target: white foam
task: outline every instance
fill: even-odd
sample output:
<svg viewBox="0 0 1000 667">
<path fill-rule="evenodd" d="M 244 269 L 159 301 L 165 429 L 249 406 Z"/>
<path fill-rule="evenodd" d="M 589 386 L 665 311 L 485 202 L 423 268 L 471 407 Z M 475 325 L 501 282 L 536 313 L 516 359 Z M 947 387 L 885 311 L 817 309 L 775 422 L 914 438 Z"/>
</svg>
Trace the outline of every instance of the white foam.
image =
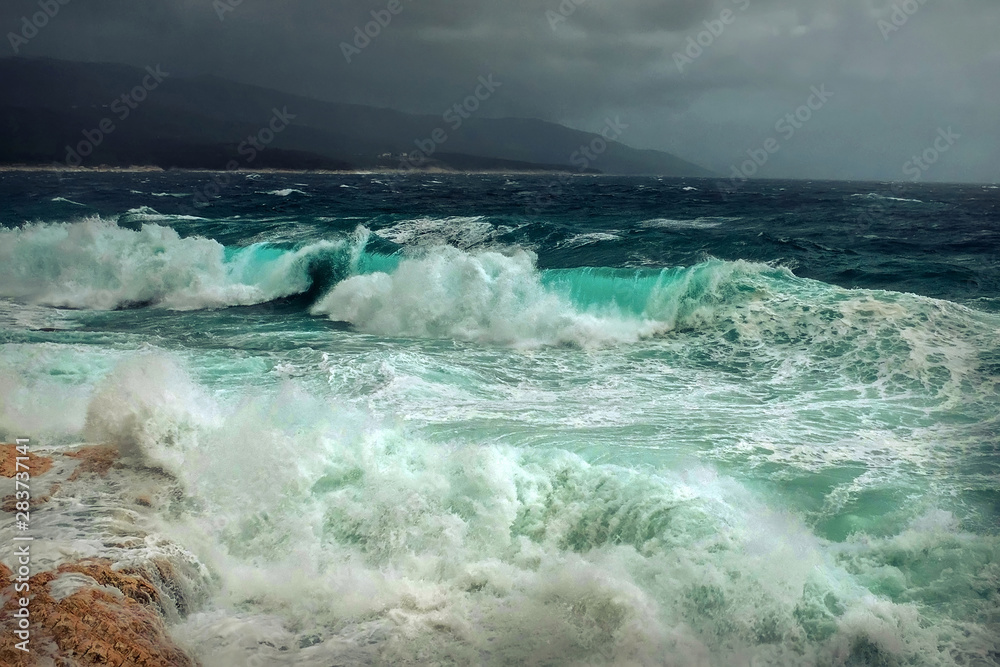
<svg viewBox="0 0 1000 667">
<path fill-rule="evenodd" d="M 658 664 L 666 654 L 678 665 L 948 663 L 996 649 L 989 618 L 999 574 L 994 566 L 998 539 L 963 533 L 954 517 L 940 510 L 918 518 L 899 535 L 882 538 L 859 535 L 842 546 L 818 539 L 800 519 L 772 507 L 742 484 L 705 465 L 670 470 L 589 464 L 572 453 L 459 438 L 434 441 L 335 396 L 316 396 L 291 381 L 271 391 L 250 387 L 218 395 L 198 385 L 172 355 L 153 351 L 125 359 L 93 384 L 86 429 L 92 438 L 119 443 L 127 453 L 176 472 L 195 511 L 172 516 L 172 529 L 222 581 L 217 599 L 173 628 L 174 635 L 206 665 L 364 663 L 545 663 Z M 940 600 L 968 606 L 950 617 Z M 892 594 L 896 579 L 907 584 Z M 969 595 L 970 585 L 987 596 Z"/>
<path fill-rule="evenodd" d="M 576 235 L 559 243 L 557 247 L 564 248 L 574 248 L 597 244 L 602 242 L 619 240 L 622 238 L 619 234 L 603 232 L 595 232 Z"/>
<path fill-rule="evenodd" d="M 84 432 L 88 441 L 115 444 L 123 456 L 138 458 L 153 457 L 157 463 L 169 466 L 173 471 L 184 461 L 183 450 L 196 447 L 196 430 L 217 420 L 211 402 L 180 366 L 164 354 L 147 354 L 124 361 L 98 383 L 88 406 Z"/>
<path fill-rule="evenodd" d="M 293 194 L 297 194 L 305 196 L 309 196 L 308 193 L 298 189 L 292 188 L 287 188 L 285 189 L 274 190 L 262 193 L 265 194 L 282 197 L 287 197 Z"/>
<path fill-rule="evenodd" d="M 297 251 L 269 252 L 265 246 L 252 246 L 227 257 L 224 246 L 213 240 L 197 237 L 181 238 L 174 229 L 146 223 L 137 231 L 118 227 L 115 223 L 97 218 L 90 218 L 76 223 L 36 224 L 17 229 L 0 229 L 0 295 L 45 305 L 90 309 L 109 309 L 136 304 L 146 304 L 169 309 L 184 310 L 259 303 L 302 292 L 311 284 L 308 269 L 310 257 L 340 250 L 349 242 L 318 242 Z"/>
<path fill-rule="evenodd" d="M 859 651 L 906 660 L 980 650 L 986 641 L 971 623 L 966 638 L 950 620 L 929 624 L 917 606 L 874 596 L 863 584 L 880 576 L 880 563 L 911 541 L 937 546 L 957 539 L 986 552 L 994 547 L 978 538 L 956 536 L 954 523 L 936 519 L 915 523 L 912 532 L 893 540 L 858 541 L 841 548 L 816 539 L 799 520 L 768 508 L 738 483 L 708 468 L 656 473 L 587 464 L 571 454 L 462 443 L 445 446 L 375 423 L 365 413 L 333 407 L 288 384 L 277 396 L 249 401 L 183 450 L 190 461 L 180 467 L 190 489 L 206 503 L 212 529 L 229 553 L 215 555 L 225 574 L 224 594 L 217 604 L 176 629 L 201 659 L 218 665 L 245 664 L 253 655 L 272 664 L 314 664 L 367 659 L 398 664 L 456 659 L 475 664 L 490 655 L 509 663 L 569 661 L 652 664 L 669 653 L 681 664 L 736 664 L 753 659 L 778 665 L 842 660 Z M 973 572 L 974 558 L 953 567 Z M 939 595 L 934 585 L 918 594 Z"/>
<path fill-rule="evenodd" d="M 421 256 L 403 260 L 393 274 L 377 273 L 352 277 L 339 283 L 311 308 L 312 313 L 352 324 L 362 331 L 402 337 L 449 338 L 532 347 L 538 345 L 571 343 L 585 346 L 613 342 L 633 341 L 667 328 L 662 323 L 636 318 L 629 319 L 613 314 L 607 316 L 580 312 L 564 298 L 547 290 L 541 285 L 532 254 L 520 251 L 508 256 L 497 252 L 466 253 L 447 246 L 437 246 Z"/>
<path fill-rule="evenodd" d="M 61 197 L 55 197 L 50 200 L 53 202 L 58 202 L 67 203 L 79 206 L 87 206 L 84 204 Z"/>
<path fill-rule="evenodd" d="M 912 203 L 925 203 L 921 200 L 889 196 L 876 193 L 869 193 L 867 194 L 852 194 L 851 197 L 863 198 L 880 200 L 905 202 Z"/>
<path fill-rule="evenodd" d="M 493 225 L 482 216 L 440 218 L 428 217 L 401 220 L 390 227 L 376 231 L 380 237 L 401 245 L 430 246 L 446 244 L 463 249 L 467 249 L 492 243 L 501 236 L 514 230 L 513 226 Z"/>
<path fill-rule="evenodd" d="M 642 227 L 653 228 L 684 229 L 709 229 L 716 228 L 727 222 L 739 220 L 739 218 L 725 217 L 702 217 L 694 219 L 680 219 L 658 218 L 646 220 L 639 223 Z"/>
<path fill-rule="evenodd" d="M 0 437 L 16 437 L 20 434 L 30 433 L 39 442 L 64 444 L 78 441 L 84 426 L 87 408 L 94 383 L 123 357 L 123 353 L 89 346 L 58 345 L 51 343 L 22 344 L 5 344 L 0 360 Z"/>
<path fill-rule="evenodd" d="M 162 214 L 150 207 L 146 206 L 139 207 L 130 209 L 119 217 L 119 221 L 128 223 L 145 222 L 157 222 L 177 220 L 205 220 L 202 218 L 195 216 L 176 214 Z"/>
</svg>

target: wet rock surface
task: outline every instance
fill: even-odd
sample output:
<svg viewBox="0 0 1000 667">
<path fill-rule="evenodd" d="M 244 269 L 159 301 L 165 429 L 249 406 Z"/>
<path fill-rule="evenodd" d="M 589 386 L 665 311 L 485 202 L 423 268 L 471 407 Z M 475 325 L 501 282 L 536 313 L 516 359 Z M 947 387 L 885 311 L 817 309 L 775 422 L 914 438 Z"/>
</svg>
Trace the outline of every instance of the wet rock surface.
<svg viewBox="0 0 1000 667">
<path fill-rule="evenodd" d="M 172 478 L 161 472 L 152 475 L 138 464 L 122 460 L 114 446 L 101 445 L 29 455 L 30 527 L 25 533 L 16 530 L 15 472 L 17 452 L 13 445 L 0 445 L 0 494 L 5 525 L 0 527 L 5 544 L 29 545 L 30 554 L 27 577 L 12 548 L 0 555 L 0 664 L 13 666 L 44 665 L 88 665 L 188 667 L 198 664 L 169 636 L 169 625 L 182 618 L 205 597 L 212 578 L 195 556 L 156 531 L 152 511 L 183 497 Z M 29 594 L 29 653 L 22 650 L 25 646 L 15 632 L 21 625 L 21 597 Z M 124 504 L 111 491 L 133 481 L 137 476 L 146 480 L 141 492 Z M 26 541 L 14 542 L 13 537 L 31 537 Z"/>
</svg>

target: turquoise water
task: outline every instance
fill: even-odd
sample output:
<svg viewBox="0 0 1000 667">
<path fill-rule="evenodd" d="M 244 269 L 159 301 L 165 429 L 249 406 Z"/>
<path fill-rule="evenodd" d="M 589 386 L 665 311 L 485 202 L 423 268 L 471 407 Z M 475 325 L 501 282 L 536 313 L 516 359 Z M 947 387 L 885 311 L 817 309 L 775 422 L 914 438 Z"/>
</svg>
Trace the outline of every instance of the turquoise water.
<svg viewBox="0 0 1000 667">
<path fill-rule="evenodd" d="M 77 176 L 69 182 L 32 183 L 44 193 L 29 201 L 5 174 L 9 208 L 0 233 L 0 436 L 27 433 L 48 446 L 107 441 L 178 476 L 190 503 L 159 526 L 210 565 L 218 585 L 202 606 L 171 630 L 206 665 L 299 664 L 990 665 L 1000 661 L 1000 457 L 1000 316 L 996 292 L 997 190 L 931 186 L 872 209 L 879 185 L 763 184 L 737 201 L 719 199 L 708 182 L 579 178 L 539 211 L 539 195 L 552 189 L 546 178 L 429 176 L 388 183 L 385 176 L 250 178 L 196 215 L 180 208 L 206 174 Z"/>
</svg>

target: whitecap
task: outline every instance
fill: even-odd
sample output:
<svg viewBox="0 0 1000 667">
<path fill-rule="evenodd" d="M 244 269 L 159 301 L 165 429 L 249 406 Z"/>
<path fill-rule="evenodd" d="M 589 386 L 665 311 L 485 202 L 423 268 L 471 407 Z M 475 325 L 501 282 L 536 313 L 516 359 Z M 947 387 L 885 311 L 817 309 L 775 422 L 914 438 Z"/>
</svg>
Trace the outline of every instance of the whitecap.
<svg viewBox="0 0 1000 667">
<path fill-rule="evenodd" d="M 646 220 L 639 223 L 641 227 L 652 228 L 685 229 L 707 229 L 716 228 L 724 223 L 738 220 L 741 218 L 733 217 L 717 217 L 701 217 L 694 219 L 680 219 L 658 218 Z"/>
<path fill-rule="evenodd" d="M 562 248 L 576 248 L 603 242 L 619 240 L 623 237 L 617 234 L 604 232 L 595 232 L 576 235 L 559 243 L 557 247 Z"/>
<path fill-rule="evenodd" d="M 483 216 L 456 216 L 447 218 L 425 217 L 402 220 L 387 228 L 377 231 L 378 236 L 400 245 L 451 245 L 459 248 L 466 249 L 490 243 L 515 229 L 509 226 L 492 224 Z"/>
<path fill-rule="evenodd" d="M 87 206 L 84 204 L 61 197 L 55 197 L 51 199 L 52 202 L 56 202 L 67 203 L 79 206 Z"/>
<path fill-rule="evenodd" d="M 288 188 L 284 189 L 280 189 L 259 193 L 269 195 L 283 197 L 287 197 L 293 194 L 298 194 L 304 196 L 309 196 L 308 193 L 298 189 L 292 188 Z"/>
<path fill-rule="evenodd" d="M 907 198 L 894 197 L 877 193 L 868 193 L 866 194 L 852 194 L 851 197 L 891 201 L 895 201 L 911 203 L 924 203 L 922 200 Z"/>
<path fill-rule="evenodd" d="M 305 291 L 311 285 L 310 260 L 318 256 L 347 253 L 366 238 L 314 242 L 297 250 L 283 250 L 263 243 L 229 251 L 215 240 L 198 237 L 182 237 L 172 228 L 146 222 L 137 230 L 119 227 L 114 221 L 92 218 L 75 223 L 33 224 L 18 229 L 0 229 L 0 296 L 48 306 L 103 310 L 140 304 L 175 310 L 190 310 L 262 303 Z"/>
<path fill-rule="evenodd" d="M 205 218 L 194 216 L 178 214 L 163 214 L 148 206 L 143 206 L 130 209 L 125 213 L 119 216 L 119 222 L 125 223 L 148 222 L 160 222 L 176 220 L 205 220 Z"/>
</svg>

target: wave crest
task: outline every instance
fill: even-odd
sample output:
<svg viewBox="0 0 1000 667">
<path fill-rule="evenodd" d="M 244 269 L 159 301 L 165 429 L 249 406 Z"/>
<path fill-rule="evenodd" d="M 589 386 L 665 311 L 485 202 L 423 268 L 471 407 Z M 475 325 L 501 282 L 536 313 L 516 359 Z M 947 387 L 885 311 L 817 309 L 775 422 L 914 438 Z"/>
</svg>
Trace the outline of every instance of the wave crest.
<svg viewBox="0 0 1000 667">
<path fill-rule="evenodd" d="M 508 254 L 492 251 L 469 253 L 448 247 L 440 247 L 403 259 L 394 272 L 357 275 L 339 283 L 311 309 L 311 313 L 350 323 L 362 331 L 389 336 L 443 338 L 521 346 L 572 344 L 586 346 L 635 341 L 712 317 L 714 304 L 733 303 L 756 293 L 763 285 L 743 283 L 764 272 L 776 272 L 770 267 L 742 262 L 713 261 L 687 269 L 652 271 L 605 269 L 537 270 L 534 254 L 523 250 Z"/>
<path fill-rule="evenodd" d="M 313 266 L 322 258 L 347 265 L 358 256 L 353 241 L 364 244 L 368 237 L 335 241 L 320 241 L 292 251 L 264 243 L 230 250 L 216 241 L 200 237 L 181 237 L 173 228 L 147 223 L 138 230 L 127 229 L 97 217 L 71 223 L 33 224 L 21 228 L 0 230 L 0 296 L 25 300 L 39 305 L 98 310 L 148 306 L 177 310 L 190 310 L 262 303 L 304 292 L 313 284 Z"/>
</svg>

